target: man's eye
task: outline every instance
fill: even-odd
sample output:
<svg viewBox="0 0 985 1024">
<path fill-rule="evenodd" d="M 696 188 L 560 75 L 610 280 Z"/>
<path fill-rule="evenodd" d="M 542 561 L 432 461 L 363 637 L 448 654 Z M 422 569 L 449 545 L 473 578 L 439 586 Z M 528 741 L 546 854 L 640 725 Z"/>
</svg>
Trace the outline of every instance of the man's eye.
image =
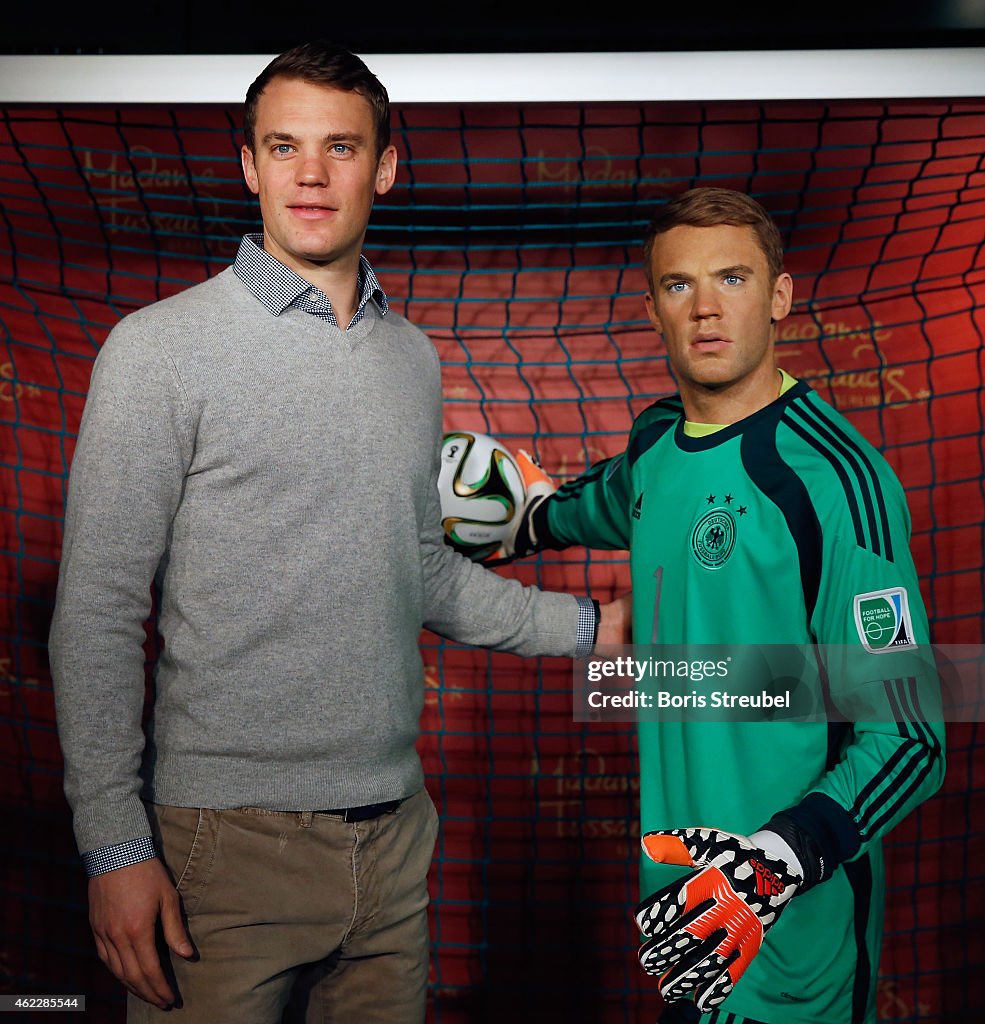
<svg viewBox="0 0 985 1024">
<path fill-rule="evenodd" d="M 726 284 L 731 285 L 737 285 L 742 283 L 744 279 L 740 275 L 730 274 L 725 276 L 724 280 Z"/>
<path fill-rule="evenodd" d="M 274 152 L 278 155 L 286 155 L 290 153 L 292 149 L 292 146 L 288 144 L 279 144 L 274 147 Z"/>
<path fill-rule="evenodd" d="M 336 155 L 348 155 L 351 151 L 350 147 L 345 144 L 338 143 L 332 145 L 332 152 Z"/>
<path fill-rule="evenodd" d="M 669 285 L 667 290 L 671 293 L 679 293 L 684 291 L 687 286 L 686 282 L 678 281 L 679 282 L 674 282 Z"/>
</svg>

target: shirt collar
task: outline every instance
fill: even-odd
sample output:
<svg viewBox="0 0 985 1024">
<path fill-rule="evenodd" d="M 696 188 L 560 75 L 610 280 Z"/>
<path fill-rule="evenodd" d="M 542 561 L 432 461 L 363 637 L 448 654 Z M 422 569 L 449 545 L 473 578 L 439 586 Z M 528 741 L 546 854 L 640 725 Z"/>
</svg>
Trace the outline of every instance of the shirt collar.
<svg viewBox="0 0 985 1024">
<path fill-rule="evenodd" d="M 233 265 L 234 273 L 273 316 L 279 316 L 302 296 L 312 291 L 322 295 L 318 289 L 265 250 L 262 246 L 263 234 L 244 234 Z M 372 299 L 384 317 L 388 311 L 387 298 L 367 258 L 360 253 L 357 286 L 360 298 L 351 326 L 361 320 L 368 302 Z"/>
</svg>

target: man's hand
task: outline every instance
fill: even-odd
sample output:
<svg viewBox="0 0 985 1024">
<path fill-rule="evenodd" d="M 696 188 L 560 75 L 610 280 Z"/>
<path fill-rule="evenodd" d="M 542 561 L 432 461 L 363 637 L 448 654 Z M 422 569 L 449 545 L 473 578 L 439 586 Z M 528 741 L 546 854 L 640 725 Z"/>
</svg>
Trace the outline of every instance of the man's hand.
<svg viewBox="0 0 985 1024">
<path fill-rule="evenodd" d="M 156 922 L 160 918 L 166 943 L 173 952 L 185 958 L 193 957 L 194 951 L 182 919 L 179 897 L 162 863 L 156 858 L 94 876 L 89 881 L 89 916 L 99 957 L 129 991 L 163 1010 L 175 1003 L 175 995 L 164 976 L 156 944 Z"/>
<path fill-rule="evenodd" d="M 596 642 L 597 645 L 622 645 L 631 643 L 632 633 L 632 594 L 628 593 L 608 604 L 600 606 L 600 617 Z"/>
<path fill-rule="evenodd" d="M 655 862 L 682 865 L 702 869 L 667 886 L 643 901 L 636 910 L 636 921 L 641 932 L 649 937 L 638 953 L 646 972 L 657 975 L 660 994 L 669 1004 L 694 994 L 697 1009 L 705 1014 L 725 1000 L 761 947 L 763 938 L 802 883 L 802 878 L 784 861 L 767 853 L 746 837 L 703 827 L 647 832 L 640 841 L 645 852 Z"/>
</svg>

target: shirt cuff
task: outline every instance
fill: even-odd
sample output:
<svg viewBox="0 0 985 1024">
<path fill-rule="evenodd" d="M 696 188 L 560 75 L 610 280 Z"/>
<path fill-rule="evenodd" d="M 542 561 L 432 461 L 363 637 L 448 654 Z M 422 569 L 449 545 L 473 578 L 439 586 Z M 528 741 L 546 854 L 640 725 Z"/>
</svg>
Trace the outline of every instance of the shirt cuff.
<svg viewBox="0 0 985 1024">
<path fill-rule="evenodd" d="M 120 844 L 108 846 L 82 854 L 82 859 L 88 876 L 91 877 L 158 857 L 151 835 Z"/>
<path fill-rule="evenodd" d="M 577 596 L 579 610 L 576 639 L 575 658 L 589 655 L 596 641 L 599 618 L 598 603 L 585 596 Z"/>
</svg>

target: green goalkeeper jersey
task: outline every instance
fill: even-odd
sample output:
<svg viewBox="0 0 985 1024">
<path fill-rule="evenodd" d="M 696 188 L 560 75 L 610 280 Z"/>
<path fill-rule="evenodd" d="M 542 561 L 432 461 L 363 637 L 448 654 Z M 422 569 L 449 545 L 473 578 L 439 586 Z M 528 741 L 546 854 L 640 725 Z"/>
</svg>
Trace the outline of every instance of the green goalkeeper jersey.
<svg viewBox="0 0 985 1024">
<path fill-rule="evenodd" d="M 630 549 L 634 640 L 639 644 L 844 645 L 858 650 L 870 681 L 887 703 L 879 721 L 834 722 L 640 721 L 641 830 L 707 826 L 749 835 L 782 810 L 813 836 L 825 861 L 825 881 L 794 899 L 728 1000 L 708 1017 L 709 1022 L 747 1019 L 775 1024 L 851 1024 L 875 1021 L 875 990 L 882 925 L 884 877 L 879 838 L 939 786 L 943 775 L 943 729 L 934 717 L 934 685 L 897 673 L 900 653 L 929 643 L 927 620 L 909 547 L 909 517 L 901 485 L 884 459 L 846 420 L 804 383 L 789 379 L 779 399 L 747 418 L 702 437 L 687 432 L 680 397 L 661 400 L 639 415 L 625 451 L 560 488 L 535 516 L 540 546 Z M 641 860 L 644 897 L 679 877 L 682 869 Z M 859 679 L 823 678 L 827 699 L 841 707 Z"/>
</svg>

